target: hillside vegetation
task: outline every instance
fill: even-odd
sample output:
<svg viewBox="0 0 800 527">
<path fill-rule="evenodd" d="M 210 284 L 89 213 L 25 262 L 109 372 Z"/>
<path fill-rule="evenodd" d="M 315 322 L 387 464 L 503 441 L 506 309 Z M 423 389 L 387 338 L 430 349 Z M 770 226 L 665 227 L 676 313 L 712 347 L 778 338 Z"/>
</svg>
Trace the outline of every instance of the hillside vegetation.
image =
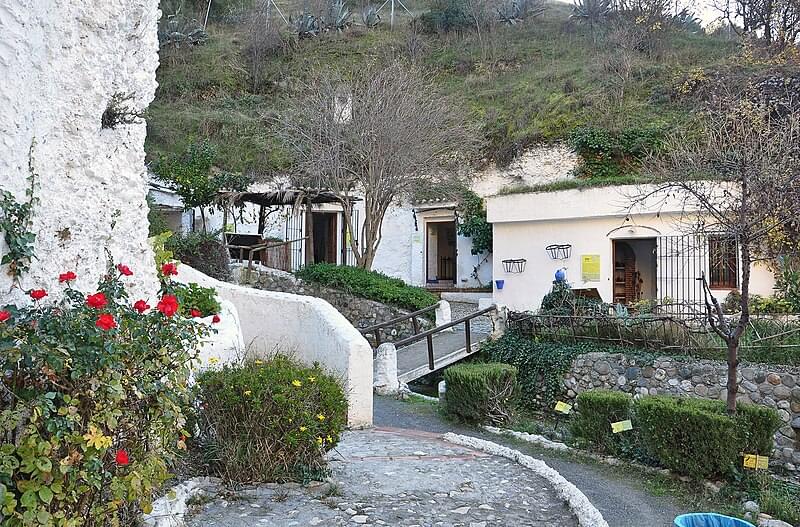
<svg viewBox="0 0 800 527">
<path fill-rule="evenodd" d="M 290 106 L 321 68 L 334 68 L 346 72 L 397 59 L 416 64 L 433 74 L 442 90 L 452 96 L 454 104 L 463 105 L 484 132 L 486 158 L 504 165 L 528 145 L 569 139 L 589 162 L 585 176 L 598 183 L 622 181 L 635 173 L 635 157 L 654 147 L 669 130 L 692 125 L 695 112 L 721 79 L 757 77 L 773 67 L 744 59 L 740 44 L 727 39 L 675 29 L 660 31 L 646 50 L 635 49 L 630 34 L 621 28 L 592 31 L 571 21 L 567 4 L 551 3 L 543 14 L 512 25 L 498 24 L 483 32 L 466 31 L 444 34 L 424 32 L 418 22 L 400 16 L 393 31 L 385 21 L 372 30 L 359 24 L 359 9 L 354 7 L 353 25 L 341 32 L 330 31 L 313 38 L 296 39 L 287 25 L 276 42 L 265 48 L 256 47 L 248 16 L 211 18 L 206 43 L 162 53 L 157 96 L 148 113 L 147 151 L 150 158 L 183 152 L 190 143 L 205 139 L 218 148 L 215 162 L 220 169 L 257 175 L 282 171 L 291 161 L 271 129 L 269 116 Z M 410 5 L 415 14 L 429 10 L 427 2 Z M 279 2 L 287 16 L 297 11 Z"/>
</svg>

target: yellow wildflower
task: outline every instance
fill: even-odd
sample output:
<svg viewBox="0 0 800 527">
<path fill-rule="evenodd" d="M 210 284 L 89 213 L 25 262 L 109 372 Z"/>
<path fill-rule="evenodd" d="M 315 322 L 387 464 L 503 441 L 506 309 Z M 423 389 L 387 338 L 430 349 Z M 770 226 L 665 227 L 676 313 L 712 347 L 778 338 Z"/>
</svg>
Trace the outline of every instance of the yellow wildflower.
<svg viewBox="0 0 800 527">
<path fill-rule="evenodd" d="M 208 360 L 209 363 L 212 364 L 216 364 L 219 362 L 219 358 L 215 357 L 210 357 Z"/>
<path fill-rule="evenodd" d="M 257 359 L 254 361 L 256 365 L 262 365 L 264 361 Z"/>
<path fill-rule="evenodd" d="M 302 386 L 302 382 L 299 380 L 296 379 L 292 381 L 292 385 L 296 387 L 300 387 Z"/>
<path fill-rule="evenodd" d="M 318 445 L 322 445 L 323 443 L 323 439 L 322 437 L 318 437 L 317 436 L 316 441 Z"/>
<path fill-rule="evenodd" d="M 326 439 L 328 443 L 332 443 L 333 441 L 332 437 L 330 436 L 332 435 L 328 435 L 326 438 Z"/>
<path fill-rule="evenodd" d="M 307 429 L 308 428 L 304 426 L 300 426 L 299 428 L 300 432 L 305 432 Z"/>
<path fill-rule="evenodd" d="M 90 425 L 89 430 L 83 437 L 86 441 L 88 446 L 98 449 L 102 449 L 110 447 L 112 443 L 112 438 L 103 434 L 100 430 L 93 425 Z"/>
<path fill-rule="evenodd" d="M 288 421 L 289 423 L 293 423 L 293 419 L 291 418 L 289 418 Z"/>
<path fill-rule="evenodd" d="M 326 417 L 322 414 L 321 413 L 316 415 L 317 419 L 321 421 L 324 421 Z"/>
<path fill-rule="evenodd" d="M 308 376 L 308 380 L 310 383 L 314 383 L 316 379 L 314 376 L 310 376 L 309 378 Z"/>
<path fill-rule="evenodd" d="M 246 396 L 250 396 L 252 393 L 252 391 L 250 390 L 246 390 L 245 392 L 244 390 L 244 395 Z"/>
</svg>

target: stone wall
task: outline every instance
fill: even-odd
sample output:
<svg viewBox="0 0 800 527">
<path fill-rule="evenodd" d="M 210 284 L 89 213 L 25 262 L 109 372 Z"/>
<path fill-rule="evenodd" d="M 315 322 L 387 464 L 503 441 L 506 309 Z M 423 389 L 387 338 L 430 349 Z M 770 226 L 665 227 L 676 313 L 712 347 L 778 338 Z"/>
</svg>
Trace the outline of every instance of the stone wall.
<svg viewBox="0 0 800 527">
<path fill-rule="evenodd" d="M 311 296 L 324 299 L 334 307 L 359 330 L 397 318 L 410 312 L 378 302 L 362 298 L 337 289 L 326 287 L 299 279 L 290 273 L 261 267 L 252 270 L 250 280 L 246 280 L 246 269 L 234 267 L 234 282 L 265 290 Z M 381 331 L 382 342 L 393 342 L 414 334 L 414 329 L 410 320 Z M 429 319 L 419 318 L 421 329 L 428 329 L 434 325 Z"/>
<path fill-rule="evenodd" d="M 598 353 L 588 353 L 577 358 L 565 379 L 568 397 L 573 398 L 580 392 L 597 388 L 615 389 L 636 395 L 669 395 L 690 396 L 726 400 L 727 365 L 720 361 L 682 359 L 670 357 L 660 357 L 651 359 L 620 354 Z M 740 385 L 737 400 L 741 402 L 759 404 L 776 409 L 784 424 L 775 435 L 775 450 L 772 457 L 774 463 L 781 464 L 796 477 L 800 477 L 800 368 L 783 367 L 761 364 L 744 364 L 739 369 Z"/>
<path fill-rule="evenodd" d="M 132 296 L 152 294 L 157 288 L 153 256 L 148 243 L 144 141 L 146 130 L 144 121 L 107 127 L 100 126 L 102 117 L 114 97 L 131 97 L 123 106 L 134 112 L 142 112 L 154 97 L 156 86 L 158 0 L 73 0 L 66 2 L 45 2 L 38 0 L 4 0 L 0 5 L 0 188 L 14 194 L 19 201 L 25 200 L 29 160 L 37 176 L 31 231 L 36 234 L 35 247 L 37 257 L 17 288 L 3 268 L 0 272 L 1 303 L 27 301 L 24 291 L 36 287 L 47 288 L 51 296 L 59 295 L 58 274 L 72 269 L 78 275 L 77 288 L 92 291 L 106 268 L 106 248 L 118 262 L 125 262 L 135 273 L 129 282 Z"/>
</svg>

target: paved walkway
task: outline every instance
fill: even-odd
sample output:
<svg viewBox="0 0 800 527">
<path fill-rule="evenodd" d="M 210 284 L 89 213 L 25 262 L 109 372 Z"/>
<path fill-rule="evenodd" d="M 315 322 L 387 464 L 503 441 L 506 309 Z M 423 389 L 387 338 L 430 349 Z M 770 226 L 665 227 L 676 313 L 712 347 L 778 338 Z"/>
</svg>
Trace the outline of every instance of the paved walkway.
<svg viewBox="0 0 800 527">
<path fill-rule="evenodd" d="M 187 524 L 196 527 L 204 526 L 245 527 L 266 525 L 278 527 L 380 525 L 414 527 L 488 527 L 512 526 L 535 527 L 578 527 L 575 517 L 546 481 L 525 468 L 511 461 L 445 442 L 439 434 L 395 429 L 375 429 L 367 431 L 349 432 L 330 457 L 333 483 L 307 487 L 295 485 L 268 485 L 243 490 L 227 497 L 218 496 L 202 506 Z"/>
<path fill-rule="evenodd" d="M 403 402 L 390 397 L 376 397 L 374 401 L 374 421 L 376 426 L 392 426 L 438 433 L 452 432 L 479 437 L 514 448 L 543 461 L 556 470 L 582 491 L 612 527 L 674 527 L 674 517 L 692 510 L 667 496 L 655 496 L 646 490 L 646 478 L 633 471 L 605 465 L 579 461 L 554 453 L 549 450 L 478 430 L 464 427 L 443 420 L 438 414 L 434 405 L 425 403 Z"/>
</svg>

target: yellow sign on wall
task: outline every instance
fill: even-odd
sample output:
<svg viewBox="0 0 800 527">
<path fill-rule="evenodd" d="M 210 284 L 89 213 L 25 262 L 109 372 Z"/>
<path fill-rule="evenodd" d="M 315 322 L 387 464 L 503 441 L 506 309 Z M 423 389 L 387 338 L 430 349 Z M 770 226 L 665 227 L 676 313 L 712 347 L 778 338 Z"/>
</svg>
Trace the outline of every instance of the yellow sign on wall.
<svg viewBox="0 0 800 527">
<path fill-rule="evenodd" d="M 601 281 L 600 273 L 601 269 L 600 264 L 600 255 L 581 255 L 581 275 L 583 281 Z"/>
<path fill-rule="evenodd" d="M 752 469 L 757 470 L 764 470 L 768 469 L 769 457 L 752 454 L 745 454 L 743 464 L 744 468 Z"/>
</svg>

